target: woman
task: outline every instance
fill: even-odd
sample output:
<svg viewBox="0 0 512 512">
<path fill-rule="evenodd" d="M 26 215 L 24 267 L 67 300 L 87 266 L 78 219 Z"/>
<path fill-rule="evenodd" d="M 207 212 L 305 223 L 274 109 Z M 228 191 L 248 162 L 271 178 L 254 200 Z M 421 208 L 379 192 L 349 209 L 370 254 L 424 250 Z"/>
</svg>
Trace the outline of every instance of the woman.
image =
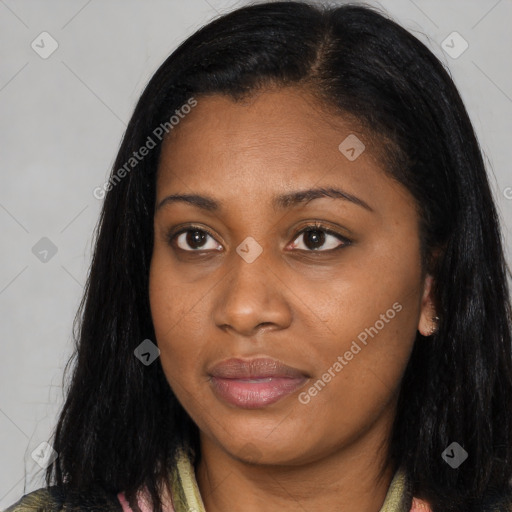
<svg viewBox="0 0 512 512">
<path fill-rule="evenodd" d="M 427 48 L 403 28 L 370 8 L 359 6 L 324 7 L 292 2 L 275 2 L 241 8 L 210 23 L 184 42 L 163 64 L 146 87 L 129 124 L 109 182 L 97 193 L 106 194 L 82 311 L 76 367 L 52 443 L 59 456 L 47 471 L 47 487 L 25 496 L 8 511 L 52 509 L 217 511 L 319 510 L 369 511 L 512 511 L 510 480 L 512 476 L 512 360 L 507 276 L 498 221 L 478 144 L 461 98 L 445 69 Z"/>
</svg>

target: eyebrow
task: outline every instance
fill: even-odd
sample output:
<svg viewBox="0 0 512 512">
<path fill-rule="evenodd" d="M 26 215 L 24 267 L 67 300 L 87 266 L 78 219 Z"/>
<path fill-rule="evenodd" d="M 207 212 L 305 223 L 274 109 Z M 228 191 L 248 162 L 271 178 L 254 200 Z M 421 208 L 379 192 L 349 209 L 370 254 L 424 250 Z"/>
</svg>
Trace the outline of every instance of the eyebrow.
<svg viewBox="0 0 512 512">
<path fill-rule="evenodd" d="M 297 191 L 275 196 L 272 201 L 272 205 L 275 210 L 289 209 L 316 199 L 323 198 L 331 198 L 345 200 L 362 207 L 369 211 L 374 211 L 366 202 L 361 199 L 338 188 L 329 187 L 325 189 L 324 187 Z M 174 194 L 166 197 L 157 205 L 156 212 L 165 205 L 174 202 L 184 202 L 192 205 L 204 210 L 212 212 L 220 211 L 223 207 L 223 202 L 207 196 L 192 194 Z"/>
</svg>

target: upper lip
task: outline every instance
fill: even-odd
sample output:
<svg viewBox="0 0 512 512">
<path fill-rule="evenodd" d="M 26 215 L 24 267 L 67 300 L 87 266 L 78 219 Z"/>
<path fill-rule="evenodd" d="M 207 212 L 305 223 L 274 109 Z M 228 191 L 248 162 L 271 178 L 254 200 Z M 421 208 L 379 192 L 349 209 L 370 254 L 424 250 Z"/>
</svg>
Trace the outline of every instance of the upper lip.
<svg viewBox="0 0 512 512">
<path fill-rule="evenodd" d="M 211 376 L 219 378 L 244 379 L 266 378 L 270 377 L 283 378 L 303 378 L 308 376 L 299 369 L 286 365 L 280 361 L 272 358 L 260 358 L 250 359 L 232 358 L 220 362 L 213 366 L 209 372 Z"/>
</svg>

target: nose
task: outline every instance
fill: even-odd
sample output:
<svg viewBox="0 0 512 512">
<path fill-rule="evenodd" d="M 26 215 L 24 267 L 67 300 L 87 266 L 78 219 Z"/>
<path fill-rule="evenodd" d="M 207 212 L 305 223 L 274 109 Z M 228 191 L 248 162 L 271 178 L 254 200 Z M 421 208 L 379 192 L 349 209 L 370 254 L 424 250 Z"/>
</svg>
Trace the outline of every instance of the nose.
<svg viewBox="0 0 512 512">
<path fill-rule="evenodd" d="M 218 285 L 215 299 L 214 314 L 215 324 L 221 329 L 234 331 L 241 335 L 249 337 L 253 336 L 262 328 L 276 330 L 287 328 L 291 324 L 292 312 L 287 297 L 287 287 L 275 264 L 273 265 L 270 256 L 264 252 L 250 264 L 235 252 L 231 256 L 228 275 Z"/>
</svg>

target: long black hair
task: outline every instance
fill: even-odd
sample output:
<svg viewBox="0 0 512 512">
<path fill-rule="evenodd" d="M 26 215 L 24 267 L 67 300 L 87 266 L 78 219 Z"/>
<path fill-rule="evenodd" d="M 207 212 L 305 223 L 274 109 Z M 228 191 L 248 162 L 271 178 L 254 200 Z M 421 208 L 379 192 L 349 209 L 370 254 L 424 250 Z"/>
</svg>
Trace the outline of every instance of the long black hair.
<svg viewBox="0 0 512 512">
<path fill-rule="evenodd" d="M 111 176 L 95 236 L 95 249 L 84 296 L 75 320 L 76 351 L 68 363 L 76 362 L 52 443 L 59 456 L 46 472 L 47 485 L 67 483 L 77 490 L 99 485 L 112 492 L 126 491 L 129 500 L 143 484 L 149 487 L 155 510 L 161 511 L 160 490 L 176 460 L 177 449 L 183 447 L 193 457 L 199 457 L 198 429 L 175 398 L 158 361 L 146 367 L 133 353 L 145 338 L 156 342 L 149 308 L 148 279 L 152 249 L 156 175 L 163 131 L 177 130 L 169 121 L 176 111 L 208 94 L 224 94 L 237 101 L 269 86 L 307 87 L 332 113 L 355 118 L 380 144 L 388 173 L 410 191 L 421 215 L 422 262 L 434 278 L 433 295 L 440 321 L 437 333 L 425 339 L 419 332 L 402 384 L 389 453 L 395 467 L 405 469 L 410 493 L 429 500 L 436 512 L 482 510 L 500 494 L 508 492 L 512 469 L 512 389 L 511 312 L 505 262 L 498 219 L 481 154 L 468 114 L 449 74 L 428 48 L 409 32 L 373 8 L 360 5 L 329 6 L 299 2 L 272 2 L 245 6 L 213 20 L 182 43 L 159 68 L 146 86 L 127 128 Z M 468 453 L 468 459 L 455 470 L 443 460 L 441 453 L 455 441 Z M 144 146 L 148 147 L 150 137 L 152 147 L 144 158 L 131 159 Z"/>
</svg>

